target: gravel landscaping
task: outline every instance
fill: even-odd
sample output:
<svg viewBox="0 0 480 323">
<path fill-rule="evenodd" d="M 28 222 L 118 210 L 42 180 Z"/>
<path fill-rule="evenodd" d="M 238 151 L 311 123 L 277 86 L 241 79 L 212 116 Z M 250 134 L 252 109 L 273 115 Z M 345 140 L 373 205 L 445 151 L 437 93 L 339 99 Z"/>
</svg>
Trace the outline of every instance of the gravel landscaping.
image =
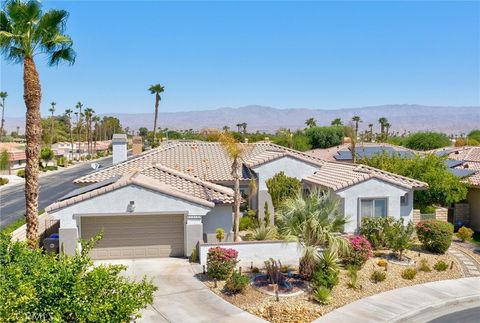
<svg viewBox="0 0 480 323">
<path fill-rule="evenodd" d="M 417 284 L 434 281 L 460 278 L 462 275 L 455 258 L 447 254 L 443 255 L 438 255 L 419 250 L 405 251 L 405 255 L 416 262 L 414 266 L 401 265 L 388 262 L 386 280 L 375 284 L 369 279 L 373 271 L 385 271 L 385 268 L 377 265 L 379 260 L 388 256 L 390 252 L 386 251 L 381 257 L 373 257 L 367 261 L 363 268 L 358 273 L 358 288 L 354 289 L 347 287 L 350 280 L 345 269 L 341 270 L 339 284 L 332 289 L 332 302 L 327 305 L 322 305 L 310 300 L 308 292 L 300 295 L 291 297 L 281 297 L 277 302 L 275 296 L 270 296 L 258 291 L 250 286 L 242 293 L 235 295 L 229 295 L 223 292 L 224 281 L 219 281 L 216 288 L 214 282 L 205 276 L 200 277 L 211 290 L 229 302 L 240 308 L 271 322 L 310 322 L 334 309 L 368 296 L 390 290 Z M 412 280 L 406 280 L 401 277 L 403 269 L 417 267 L 418 273 Z M 448 264 L 448 269 L 440 272 L 432 268 L 439 259 Z M 426 260 L 432 271 L 428 272 L 419 271 L 419 264 L 422 259 Z"/>
</svg>

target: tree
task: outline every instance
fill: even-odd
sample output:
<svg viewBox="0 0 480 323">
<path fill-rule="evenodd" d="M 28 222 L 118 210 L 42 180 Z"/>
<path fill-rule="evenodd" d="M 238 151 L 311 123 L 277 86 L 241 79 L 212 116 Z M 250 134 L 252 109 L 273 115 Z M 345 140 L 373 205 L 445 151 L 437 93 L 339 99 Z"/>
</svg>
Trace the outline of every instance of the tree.
<svg viewBox="0 0 480 323">
<path fill-rule="evenodd" d="M 388 123 L 388 119 L 385 117 L 380 117 L 378 121 L 379 125 L 380 123 L 381 129 L 381 134 L 382 140 L 384 140 L 385 132 L 385 125 Z"/>
<path fill-rule="evenodd" d="M 475 141 L 480 142 L 480 129 L 474 129 L 476 130 L 473 130 L 468 134 L 467 138 L 470 140 L 477 140 Z"/>
<path fill-rule="evenodd" d="M 369 159 L 365 158 L 359 162 L 373 167 L 428 183 L 428 189 L 424 190 L 416 191 L 414 195 L 414 203 L 417 208 L 422 208 L 433 204 L 442 205 L 446 205 L 459 202 L 465 199 L 467 195 L 467 187 L 460 179 L 451 173 L 444 162 L 444 158 L 438 156 L 434 154 L 428 154 L 424 156 L 417 156 L 413 158 L 403 158 L 397 155 L 391 156 L 387 153 L 382 154 L 376 154 Z"/>
<path fill-rule="evenodd" d="M 84 111 L 85 118 L 86 122 L 86 128 L 87 136 L 86 134 L 87 148 L 87 154 L 91 155 L 92 137 L 92 119 L 95 112 L 92 108 L 86 108 Z"/>
<path fill-rule="evenodd" d="M 357 135 L 356 131 L 353 127 L 347 126 L 349 127 L 345 127 L 345 132 L 347 136 L 350 140 L 350 148 L 352 155 L 352 162 L 355 163 L 356 163 L 357 154 L 356 153 Z"/>
<path fill-rule="evenodd" d="M 329 127 L 315 127 L 306 129 L 305 133 L 308 138 L 312 148 L 328 148 L 339 145 L 341 144 L 344 136 L 344 131 L 342 127 L 336 126 L 331 126 Z"/>
<path fill-rule="evenodd" d="M 51 102 L 51 108 L 49 108 L 49 112 L 51 112 L 51 125 L 50 134 L 51 144 L 55 143 L 54 142 L 54 116 L 56 103 L 55 102 Z"/>
<path fill-rule="evenodd" d="M 78 111 L 75 113 L 77 117 L 76 128 L 77 126 L 77 134 L 78 148 L 77 146 L 78 154 L 78 158 L 80 158 L 81 150 L 81 139 L 82 119 L 82 115 L 83 117 L 82 110 L 83 104 L 80 102 L 79 101 L 76 105 L 76 107 Z"/>
<path fill-rule="evenodd" d="M 243 123 L 238 123 L 236 124 L 237 130 L 237 132 L 240 133 L 241 132 L 240 128 L 241 130 L 242 124 Z"/>
<path fill-rule="evenodd" d="M 144 127 L 140 127 L 142 128 L 139 128 L 139 134 L 144 140 L 147 137 L 148 133 L 148 129 Z"/>
<path fill-rule="evenodd" d="M 246 137 L 247 133 L 247 124 L 248 123 L 244 122 L 240 125 L 242 125 L 243 133 L 244 137 Z"/>
<path fill-rule="evenodd" d="M 101 119 L 100 118 L 98 115 L 96 115 L 92 117 L 92 121 L 94 124 L 95 133 L 94 140 L 94 145 L 93 152 L 96 153 L 96 147 L 98 138 L 99 128 L 99 123 Z"/>
<path fill-rule="evenodd" d="M 300 274 L 308 278 L 311 276 L 315 267 L 315 258 L 318 257 L 317 248 L 326 248 L 336 255 L 337 252 L 344 253 L 349 249 L 349 244 L 347 240 L 337 233 L 343 232 L 343 228 L 346 222 L 346 218 L 341 214 L 339 200 L 327 192 L 325 193 L 318 190 L 313 190 L 309 195 L 305 196 L 299 194 L 293 198 L 287 199 L 277 213 L 280 232 L 286 237 L 298 241 L 304 248 L 304 253 L 300 261 Z"/>
<path fill-rule="evenodd" d="M 41 150 L 41 161 L 42 159 L 45 163 L 45 166 L 48 166 L 48 163 L 52 160 L 54 159 L 55 155 L 54 151 L 49 147 L 43 147 Z"/>
<path fill-rule="evenodd" d="M 10 162 L 9 155 L 6 149 L 3 149 L 0 154 L 0 170 L 4 171 L 6 170 L 10 170 Z"/>
<path fill-rule="evenodd" d="M 267 188 L 272 200 L 273 205 L 276 211 L 280 207 L 282 202 L 286 200 L 291 198 L 295 198 L 300 192 L 302 185 L 301 181 L 294 177 L 290 177 L 286 176 L 282 170 L 266 181 Z"/>
<path fill-rule="evenodd" d="M 369 141 L 372 142 L 373 140 L 373 126 L 375 126 L 371 123 L 368 125 L 369 129 Z"/>
<path fill-rule="evenodd" d="M 339 118 L 337 118 L 335 119 L 331 122 L 332 127 L 333 126 L 343 126 L 343 123 L 341 119 Z"/>
<path fill-rule="evenodd" d="M 404 250 L 410 249 L 412 246 L 413 233 L 415 228 L 412 222 L 410 222 L 405 226 L 403 222 L 403 217 L 399 220 L 389 224 L 385 233 L 388 247 L 393 251 L 399 253 L 398 258 L 401 262 Z"/>
<path fill-rule="evenodd" d="M 387 140 L 389 136 L 389 132 L 391 125 L 389 122 L 387 122 L 384 124 L 385 130 L 385 135 L 384 133 L 385 139 L 386 140 Z"/>
<path fill-rule="evenodd" d="M 71 151 L 70 160 L 73 160 L 74 157 L 73 156 L 74 152 L 72 151 L 74 150 L 73 143 L 73 141 L 72 124 L 71 119 L 72 109 L 69 108 L 65 110 L 65 115 L 67 119 L 69 130 L 69 138 L 71 147 L 70 149 Z"/>
<path fill-rule="evenodd" d="M 356 116 L 352 117 L 352 120 L 355 124 L 355 134 L 358 134 L 359 123 L 363 122 L 360 117 L 361 116 Z"/>
<path fill-rule="evenodd" d="M 316 127 L 317 126 L 315 118 L 311 117 L 312 118 L 307 119 L 305 122 L 306 125 L 310 128 Z"/>
<path fill-rule="evenodd" d="M 36 247 L 38 238 L 38 179 L 41 132 L 40 114 L 41 92 L 41 86 L 34 58 L 37 54 L 47 54 L 50 65 L 58 65 L 62 60 L 73 64 L 75 59 L 75 53 L 72 48 L 73 43 L 70 37 L 64 34 L 68 13 L 63 10 L 50 10 L 42 12 L 40 3 L 32 0 L 26 2 L 10 0 L 5 4 L 4 8 L 0 13 L 0 47 L 7 60 L 17 63 L 23 63 L 24 99 L 27 110 L 26 117 L 26 139 L 27 143 L 26 152 L 25 183 L 27 238 L 31 247 Z"/>
<path fill-rule="evenodd" d="M 407 136 L 403 142 L 406 147 L 412 149 L 425 151 L 439 148 L 449 146 L 451 145 L 451 141 L 447 135 L 443 133 L 434 132 L 430 132 L 418 132 Z"/>
<path fill-rule="evenodd" d="M 241 199 L 240 186 L 240 180 L 242 173 L 242 161 L 246 153 L 246 146 L 243 144 L 237 143 L 234 137 L 229 133 L 222 133 L 220 137 L 220 141 L 222 145 L 228 154 L 232 161 L 231 168 L 231 174 L 234 181 L 234 223 L 233 227 L 234 233 L 234 241 L 240 241 L 239 232 L 240 210 Z"/>
<path fill-rule="evenodd" d="M 145 277 L 138 281 L 131 281 L 121 273 L 127 268 L 122 265 L 103 264 L 95 267 L 88 255 L 94 244 L 90 241 L 83 243 L 82 250 L 74 256 L 60 255 L 44 252 L 40 249 L 30 249 L 22 242 L 13 242 L 10 236 L 3 234 L 0 237 L 0 297 L 0 322 L 28 322 L 32 321 L 53 322 L 126 322 L 135 321 L 139 316 L 139 311 L 147 305 L 153 303 L 153 294 L 157 288 Z"/>
<path fill-rule="evenodd" d="M 156 145 L 156 131 L 157 125 L 158 111 L 159 103 L 161 99 L 160 93 L 164 92 L 164 87 L 159 84 L 155 84 L 150 86 L 149 90 L 151 94 L 155 94 L 155 111 L 154 116 L 153 135 L 153 145 Z"/>
<path fill-rule="evenodd" d="M 0 137 L 4 135 L 4 122 L 5 122 L 4 118 L 5 100 L 7 98 L 8 94 L 7 92 L 0 92 L 0 97 L 2 100 L 1 106 L 2 108 L 1 120 L 0 129 Z"/>
<path fill-rule="evenodd" d="M 225 126 L 224 125 L 222 129 L 224 132 L 228 132 L 230 129 L 230 127 L 226 125 Z"/>
</svg>

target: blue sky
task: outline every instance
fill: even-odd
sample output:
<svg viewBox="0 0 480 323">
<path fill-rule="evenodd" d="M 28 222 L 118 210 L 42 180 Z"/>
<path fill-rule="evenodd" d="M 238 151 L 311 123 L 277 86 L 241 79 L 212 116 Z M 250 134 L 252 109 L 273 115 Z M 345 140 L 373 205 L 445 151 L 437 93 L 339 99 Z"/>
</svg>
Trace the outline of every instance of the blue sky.
<svg viewBox="0 0 480 323">
<path fill-rule="evenodd" d="M 37 59 L 43 89 L 42 114 L 46 114 L 50 101 L 55 101 L 60 112 L 80 101 L 98 113 L 121 112 L 129 113 L 152 112 L 154 99 L 147 90 L 149 84 L 162 83 L 166 88 L 161 105 L 161 111 L 181 111 L 211 109 L 228 106 L 233 107 L 255 104 L 286 108 L 342 108 L 399 103 L 464 106 L 480 105 L 480 2 L 386 1 L 360 2 L 200 2 L 67 1 L 53 2 L 45 1 L 44 8 L 63 8 L 70 12 L 67 33 L 72 36 L 78 56 L 74 67 L 47 68 L 43 56 Z M 25 111 L 22 95 L 22 66 L 7 63 L 1 58 L 1 90 L 10 93 L 7 102 L 7 116 L 22 116 Z"/>
</svg>

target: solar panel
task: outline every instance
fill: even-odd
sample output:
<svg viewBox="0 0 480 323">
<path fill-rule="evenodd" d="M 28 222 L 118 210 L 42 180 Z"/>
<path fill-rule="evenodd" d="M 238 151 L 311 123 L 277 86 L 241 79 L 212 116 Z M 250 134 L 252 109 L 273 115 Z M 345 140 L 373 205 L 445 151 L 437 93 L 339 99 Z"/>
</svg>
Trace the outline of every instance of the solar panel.
<svg viewBox="0 0 480 323">
<path fill-rule="evenodd" d="M 111 178 L 104 181 L 92 184 L 87 186 L 81 187 L 72 191 L 66 195 L 58 199 L 57 201 L 61 201 L 86 193 L 105 186 L 115 183 L 121 176 L 115 176 Z"/>
<path fill-rule="evenodd" d="M 449 171 L 454 175 L 458 177 L 462 178 L 475 174 L 476 172 L 475 170 L 467 169 L 461 169 L 453 168 L 449 168 Z"/>
<path fill-rule="evenodd" d="M 446 163 L 447 167 L 452 168 L 460 165 L 464 163 L 464 161 L 458 160 L 445 160 L 445 165 Z"/>
</svg>

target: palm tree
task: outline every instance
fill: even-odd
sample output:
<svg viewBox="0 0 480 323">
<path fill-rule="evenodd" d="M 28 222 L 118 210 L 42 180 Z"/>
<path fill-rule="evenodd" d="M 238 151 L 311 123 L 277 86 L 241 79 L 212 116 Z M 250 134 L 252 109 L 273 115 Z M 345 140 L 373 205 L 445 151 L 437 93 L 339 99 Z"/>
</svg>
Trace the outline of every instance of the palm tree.
<svg viewBox="0 0 480 323">
<path fill-rule="evenodd" d="M 6 92 L 0 92 L 0 97 L 2 100 L 1 106 L 2 106 L 1 124 L 0 127 L 0 137 L 3 136 L 4 128 L 4 122 L 5 122 L 4 118 L 5 100 L 8 95 L 8 93 Z M 18 136 L 18 133 L 17 134 Z"/>
<path fill-rule="evenodd" d="M 87 146 L 87 154 L 91 155 L 91 134 L 92 118 L 95 112 L 94 110 L 90 108 L 86 108 L 84 111 L 85 118 L 86 122 L 86 132 L 87 132 L 86 136 Z"/>
<path fill-rule="evenodd" d="M 242 123 L 238 123 L 237 125 L 236 123 L 237 131 L 239 134 L 241 131 Z"/>
<path fill-rule="evenodd" d="M 358 134 L 359 123 L 364 121 L 362 120 L 361 120 L 360 116 L 359 116 L 355 115 L 357 116 L 352 117 L 352 121 L 356 122 L 355 123 L 355 133 Z"/>
<path fill-rule="evenodd" d="M 68 107 L 65 111 L 65 115 L 68 121 L 69 133 L 70 137 L 71 151 L 70 160 L 73 160 L 73 141 L 72 124 L 71 119 L 71 115 L 73 112 L 73 110 L 69 108 Z"/>
<path fill-rule="evenodd" d="M 96 146 L 98 138 L 97 139 L 98 135 L 99 127 L 99 123 L 101 119 L 98 115 L 94 115 L 96 116 L 93 116 L 92 121 L 93 121 L 95 125 L 95 130 L 94 145 L 94 149 L 93 150 L 95 154 L 96 152 Z"/>
<path fill-rule="evenodd" d="M 230 127 L 226 125 L 223 127 L 223 131 L 226 132 L 228 132 L 230 129 Z"/>
<path fill-rule="evenodd" d="M 51 124 L 50 139 L 50 143 L 53 144 L 54 140 L 54 116 L 56 103 L 55 102 L 51 102 L 51 108 L 49 108 L 49 112 L 51 112 Z"/>
<path fill-rule="evenodd" d="M 350 148 L 352 155 L 352 162 L 355 163 L 356 163 L 356 159 L 357 155 L 356 154 L 357 134 L 353 126 L 347 126 L 349 127 L 345 127 L 345 134 L 349 137 L 350 141 L 351 148 Z"/>
<path fill-rule="evenodd" d="M 389 132 L 391 125 L 389 122 L 386 122 L 384 126 L 385 126 L 385 139 L 388 139 L 389 133 Z"/>
<path fill-rule="evenodd" d="M 295 198 L 287 199 L 278 212 L 279 219 L 280 233 L 290 239 L 295 240 L 302 245 L 304 249 L 304 253 L 300 261 L 300 274 L 307 278 L 311 278 L 315 265 L 315 259 L 318 255 L 316 250 L 319 248 L 327 248 L 335 253 L 339 252 L 344 253 L 348 251 L 348 241 L 337 233 L 342 232 L 347 219 L 341 213 L 338 199 L 331 195 L 327 192 L 325 193 L 315 189 L 307 196 L 303 196 L 300 192 Z"/>
<path fill-rule="evenodd" d="M 220 137 L 220 141 L 222 145 L 232 160 L 231 170 L 231 174 L 234 180 L 234 223 L 233 227 L 234 233 L 234 241 L 240 241 L 239 233 L 240 211 L 241 198 L 240 187 L 240 180 L 242 173 L 242 160 L 246 153 L 246 148 L 244 144 L 237 143 L 234 137 L 229 133 L 222 133 Z"/>
<path fill-rule="evenodd" d="M 368 125 L 369 129 L 369 139 L 371 143 L 373 140 L 373 126 L 375 126 L 371 123 Z"/>
<path fill-rule="evenodd" d="M 151 94 L 155 94 L 155 112 L 154 116 L 153 135 L 153 143 L 155 146 L 156 142 L 156 132 L 157 126 L 158 110 L 160 99 L 161 101 L 160 93 L 164 92 L 164 87 L 159 84 L 155 84 L 150 86 L 149 90 Z"/>
<path fill-rule="evenodd" d="M 381 134 L 384 135 L 385 129 L 385 125 L 388 121 L 388 119 L 384 117 L 380 117 L 382 118 L 379 118 L 378 123 L 380 124 L 381 128 Z"/>
<path fill-rule="evenodd" d="M 41 141 L 41 118 L 40 114 L 41 94 L 41 86 L 34 58 L 37 54 L 47 54 L 49 65 L 57 65 L 63 61 L 73 64 L 75 59 L 75 53 L 72 48 L 73 43 L 70 37 L 64 34 L 68 13 L 63 10 L 50 10 L 42 12 L 40 2 L 30 0 L 25 2 L 10 0 L 5 4 L 4 8 L 0 13 L 0 48 L 7 60 L 18 63 L 23 63 L 24 99 L 27 110 L 26 115 L 26 136 L 27 144 L 26 153 L 25 186 L 27 238 L 30 247 L 36 247 L 38 243 L 38 197 L 39 191 L 38 182 L 39 160 Z"/>
<path fill-rule="evenodd" d="M 311 117 L 312 118 L 307 119 L 305 122 L 306 125 L 310 128 L 316 127 L 317 126 L 315 118 Z"/>
<path fill-rule="evenodd" d="M 245 122 L 244 121 L 241 125 L 243 129 L 243 136 L 246 137 L 247 131 L 247 123 Z"/>
<path fill-rule="evenodd" d="M 77 136 L 78 146 L 77 148 L 78 152 L 78 156 L 80 159 L 81 149 L 81 138 L 82 118 L 82 109 L 83 105 L 80 101 L 76 104 L 76 108 L 78 111 L 79 112 L 75 113 L 77 117 L 77 121 L 76 125 L 77 129 Z"/>
<path fill-rule="evenodd" d="M 331 122 L 332 127 L 333 126 L 342 126 L 343 124 L 342 120 L 339 118 L 337 118 L 335 119 Z"/>
</svg>

